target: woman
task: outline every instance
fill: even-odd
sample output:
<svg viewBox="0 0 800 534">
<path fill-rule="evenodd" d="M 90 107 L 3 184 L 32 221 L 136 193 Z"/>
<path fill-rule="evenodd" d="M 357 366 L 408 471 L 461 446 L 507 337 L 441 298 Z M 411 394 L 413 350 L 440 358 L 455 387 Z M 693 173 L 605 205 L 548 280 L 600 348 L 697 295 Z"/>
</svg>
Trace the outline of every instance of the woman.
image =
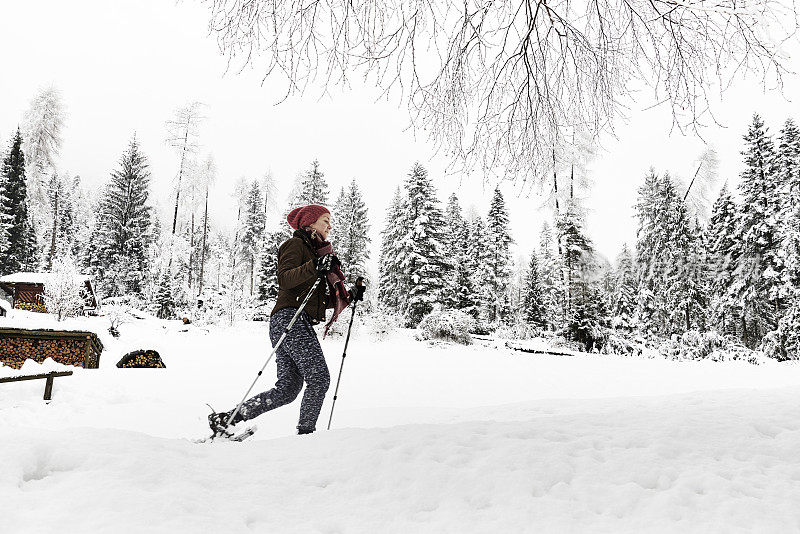
<svg viewBox="0 0 800 534">
<path fill-rule="evenodd" d="M 297 428 L 298 434 L 313 433 L 330 381 L 328 368 L 313 326 L 325 320 L 326 308 L 334 308 L 333 316 L 325 328 L 325 333 L 341 312 L 349 303 L 350 297 L 344 285 L 344 276 L 330 243 L 326 240 L 331 227 L 330 212 L 321 205 L 310 205 L 294 209 L 287 217 L 288 224 L 295 230 L 293 236 L 281 245 L 278 251 L 277 273 L 279 289 L 277 300 L 270 317 L 270 338 L 274 347 L 318 277 L 323 277 L 276 353 L 277 371 L 278 378 L 274 388 L 253 397 L 243 403 L 231 424 L 252 419 L 267 411 L 292 402 L 298 395 L 305 381 L 306 388 L 301 405 L 299 422 Z M 209 414 L 209 424 L 215 435 L 226 435 L 226 423 L 232 412 Z"/>
</svg>

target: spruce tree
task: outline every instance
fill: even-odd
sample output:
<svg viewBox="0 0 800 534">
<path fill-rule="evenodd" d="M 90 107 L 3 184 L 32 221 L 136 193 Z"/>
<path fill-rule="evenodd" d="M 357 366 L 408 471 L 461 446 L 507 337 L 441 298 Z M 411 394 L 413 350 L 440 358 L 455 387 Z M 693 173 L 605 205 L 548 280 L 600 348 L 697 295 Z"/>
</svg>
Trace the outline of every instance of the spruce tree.
<svg viewBox="0 0 800 534">
<path fill-rule="evenodd" d="M 324 174 L 320 169 L 319 160 L 314 160 L 310 168 L 303 177 L 299 193 L 294 204 L 296 206 L 301 206 L 310 204 L 327 205 L 329 192 L 328 185 L 324 178 Z"/>
<path fill-rule="evenodd" d="M 742 153 L 745 160 L 745 169 L 742 173 L 739 185 L 742 202 L 739 212 L 737 239 L 743 247 L 736 270 L 737 286 L 736 296 L 742 303 L 742 338 L 748 346 L 754 347 L 765 334 L 775 328 L 785 305 L 782 280 L 784 267 L 781 251 L 783 245 L 779 224 L 781 193 L 777 175 L 776 157 L 773 143 L 761 118 L 756 113 L 745 137 L 746 148 Z"/>
<path fill-rule="evenodd" d="M 370 226 L 367 210 L 359 188 L 355 180 L 352 180 L 347 190 L 342 188 L 333 209 L 331 234 L 329 238 L 339 259 L 342 263 L 348 284 L 352 285 L 359 276 L 367 279 L 367 263 L 369 259 L 369 244 L 371 240 L 369 233 Z"/>
<path fill-rule="evenodd" d="M 283 231 L 274 231 L 272 232 L 266 232 L 261 247 L 261 252 L 259 260 L 259 277 L 256 301 L 257 307 L 263 311 L 265 316 L 267 310 L 264 308 L 274 301 L 278 293 L 277 269 L 278 249 L 284 240 L 285 236 Z"/>
<path fill-rule="evenodd" d="M 657 299 L 662 288 L 664 276 L 666 238 L 664 233 L 663 222 L 663 207 L 659 200 L 660 192 L 660 179 L 652 167 L 645 177 L 643 185 L 639 187 L 637 202 L 635 206 L 636 217 L 638 221 L 636 246 L 637 286 L 637 315 L 645 329 L 656 330 L 658 325 L 657 314 Z"/>
<path fill-rule="evenodd" d="M 544 296 L 542 290 L 537 257 L 535 251 L 531 256 L 525 280 L 523 303 L 523 312 L 524 320 L 528 323 L 538 327 L 543 327 L 545 324 L 545 315 Z"/>
<path fill-rule="evenodd" d="M 48 181 L 45 189 L 49 212 L 49 222 L 44 233 L 44 241 L 46 248 L 43 252 L 46 256 L 46 264 L 49 270 L 55 257 L 76 253 L 75 243 L 77 230 L 75 226 L 74 197 L 81 193 L 79 181 L 62 176 L 54 172 Z"/>
<path fill-rule="evenodd" d="M 488 320 L 489 316 L 489 304 L 492 298 L 491 290 L 487 281 L 489 277 L 489 250 L 487 246 L 488 234 L 485 222 L 477 212 L 473 211 L 467 217 L 467 233 L 466 256 L 463 262 L 465 269 L 465 273 L 471 280 L 469 289 L 465 290 L 460 309 L 467 311 L 477 319 Z M 462 279 L 466 278 L 462 274 Z"/>
<path fill-rule="evenodd" d="M 466 241 L 468 232 L 466 220 L 464 219 L 458 198 L 454 192 L 449 197 L 444 213 L 445 220 L 450 238 L 445 243 L 447 257 L 451 259 L 454 267 L 447 281 L 448 287 L 442 303 L 448 308 L 463 310 L 472 306 L 468 295 L 473 290 L 464 286 L 465 282 L 469 286 L 473 285 L 469 282 L 470 274 L 466 265 Z"/>
<path fill-rule="evenodd" d="M 0 172 L 0 276 L 7 274 L 10 250 L 10 230 L 12 226 L 13 216 L 13 211 L 6 193 L 6 181 L 4 173 Z"/>
<path fill-rule="evenodd" d="M 154 304 L 156 309 L 156 316 L 161 319 L 170 319 L 174 317 L 175 313 L 175 301 L 172 294 L 171 279 L 169 273 L 165 271 L 158 278 L 157 288 L 154 300 Z"/>
<path fill-rule="evenodd" d="M 560 322 L 563 315 L 560 310 L 561 294 L 561 280 L 555 250 L 556 242 L 549 224 L 545 220 L 540 235 L 540 243 L 538 255 L 538 261 L 543 299 L 545 326 L 549 329 L 554 330 Z"/>
<path fill-rule="evenodd" d="M 786 269 L 785 276 L 782 282 L 785 287 L 785 293 L 791 293 L 795 287 L 800 287 L 800 130 L 792 119 L 788 119 L 780 132 L 777 155 L 777 179 L 782 188 L 782 197 L 783 202 L 780 207 L 781 234 L 783 235 L 784 256 L 786 260 Z"/>
<path fill-rule="evenodd" d="M 738 209 L 725 182 L 713 206 L 707 233 L 708 261 L 711 269 L 715 274 L 711 283 L 710 292 L 712 296 L 710 303 L 711 321 L 716 325 L 720 333 L 737 335 L 740 331 L 740 322 L 741 308 L 736 297 L 736 269 L 741 253 L 741 245 L 736 238 Z"/>
<path fill-rule="evenodd" d="M 675 246 L 674 266 L 671 275 L 667 301 L 671 307 L 671 328 L 673 332 L 687 331 L 691 329 L 705 330 L 708 317 L 709 304 L 710 278 L 705 231 L 696 220 L 692 225 L 684 217 L 677 220 L 679 225 L 675 230 L 680 233 L 671 240 Z"/>
<path fill-rule="evenodd" d="M 248 189 L 244 205 L 244 215 L 241 220 L 242 227 L 240 231 L 240 251 L 241 259 L 247 267 L 248 273 L 249 294 L 253 294 L 255 285 L 256 265 L 263 239 L 265 220 L 262 191 L 258 180 L 253 180 Z"/>
<path fill-rule="evenodd" d="M 561 260 L 565 286 L 564 305 L 565 317 L 568 322 L 575 311 L 575 304 L 579 288 L 585 295 L 584 281 L 591 271 L 593 254 L 593 247 L 590 240 L 584 231 L 582 214 L 575 202 L 569 201 L 560 215 L 557 224 L 560 247 L 562 251 Z"/>
<path fill-rule="evenodd" d="M 509 300 L 508 289 L 511 273 L 510 246 L 512 242 L 509 232 L 509 220 L 503 196 L 498 187 L 496 187 L 493 196 L 487 218 L 488 241 L 486 245 L 488 249 L 487 257 L 488 261 L 487 270 L 489 276 L 487 283 L 493 297 L 489 303 L 489 322 L 499 321 L 507 316 L 509 312 Z"/>
<path fill-rule="evenodd" d="M 37 248 L 35 235 L 28 211 L 28 198 L 26 180 L 25 156 L 22 149 L 23 139 L 18 127 L 8 153 L 4 159 L 2 169 L 4 193 L 6 203 L 3 207 L 3 215 L 8 224 L 8 249 L 4 259 L 3 272 L 7 274 L 22 270 L 34 270 L 37 262 Z"/>
<path fill-rule="evenodd" d="M 634 325 L 634 320 L 636 309 L 636 281 L 632 255 L 626 243 L 625 243 L 616 261 L 616 267 L 613 280 L 614 284 L 612 296 L 612 305 L 610 312 L 616 326 L 627 329 L 632 329 Z"/>
<path fill-rule="evenodd" d="M 407 304 L 404 312 L 406 324 L 411 327 L 416 326 L 422 318 L 433 310 L 435 304 L 442 302 L 443 294 L 447 287 L 447 282 L 452 266 L 446 255 L 444 243 L 446 241 L 444 220 L 434 188 L 424 167 L 417 163 L 412 167 L 405 184 L 408 197 L 407 211 L 401 218 L 401 226 L 405 230 L 400 242 L 401 268 L 410 281 Z"/>
<path fill-rule="evenodd" d="M 409 287 L 409 279 L 402 266 L 403 257 L 401 245 L 405 230 L 402 226 L 402 222 L 407 209 L 407 200 L 402 196 L 399 186 L 385 215 L 384 228 L 381 232 L 381 241 L 379 263 L 378 302 L 386 309 L 402 312 L 405 308 Z"/>
<path fill-rule="evenodd" d="M 101 242 L 100 251 L 102 273 L 108 294 L 112 296 L 126 294 L 141 295 L 148 268 L 148 250 L 153 238 L 152 231 L 151 208 L 148 204 L 150 175 L 146 158 L 140 150 L 135 135 L 120 160 L 119 169 L 112 172 L 110 181 L 105 188 L 100 203 L 98 217 L 98 231 Z"/>
</svg>

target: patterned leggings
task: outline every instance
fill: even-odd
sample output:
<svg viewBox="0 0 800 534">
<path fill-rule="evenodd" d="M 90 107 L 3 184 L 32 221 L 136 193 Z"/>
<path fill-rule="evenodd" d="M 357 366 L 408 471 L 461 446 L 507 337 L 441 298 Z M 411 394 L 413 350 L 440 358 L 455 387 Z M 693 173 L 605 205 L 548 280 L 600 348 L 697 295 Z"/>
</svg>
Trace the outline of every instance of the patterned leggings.
<svg viewBox="0 0 800 534">
<path fill-rule="evenodd" d="M 306 313 L 302 312 L 276 353 L 277 371 L 277 380 L 274 388 L 248 399 L 242 406 L 240 413 L 244 420 L 252 419 L 268 411 L 289 403 L 296 399 L 305 381 L 306 386 L 301 405 L 298 429 L 314 431 L 330 382 L 330 374 L 319 341 Z M 284 308 L 274 313 L 270 319 L 270 336 L 273 347 L 277 343 L 298 308 Z"/>
</svg>

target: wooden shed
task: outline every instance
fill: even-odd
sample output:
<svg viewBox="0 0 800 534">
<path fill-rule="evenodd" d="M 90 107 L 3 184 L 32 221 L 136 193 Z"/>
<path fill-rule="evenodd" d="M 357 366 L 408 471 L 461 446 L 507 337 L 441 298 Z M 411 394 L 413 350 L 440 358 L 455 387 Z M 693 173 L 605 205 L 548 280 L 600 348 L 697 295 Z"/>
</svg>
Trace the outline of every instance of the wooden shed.
<svg viewBox="0 0 800 534">
<path fill-rule="evenodd" d="M 0 288 L 8 294 L 11 300 L 13 308 L 36 312 L 47 313 L 43 295 L 48 273 L 24 272 L 20 272 L 0 277 Z M 75 285 L 80 285 L 80 290 L 85 302 L 83 312 L 89 311 L 97 308 L 97 301 L 92 282 L 89 277 L 81 276 Z"/>
<path fill-rule="evenodd" d="M 91 369 L 99 367 L 99 361 L 103 348 L 102 342 L 95 333 L 86 331 L 75 331 L 13 328 L 0 328 L 0 362 L 15 369 L 19 369 L 27 358 L 40 363 L 49 357 L 58 363 Z"/>
</svg>

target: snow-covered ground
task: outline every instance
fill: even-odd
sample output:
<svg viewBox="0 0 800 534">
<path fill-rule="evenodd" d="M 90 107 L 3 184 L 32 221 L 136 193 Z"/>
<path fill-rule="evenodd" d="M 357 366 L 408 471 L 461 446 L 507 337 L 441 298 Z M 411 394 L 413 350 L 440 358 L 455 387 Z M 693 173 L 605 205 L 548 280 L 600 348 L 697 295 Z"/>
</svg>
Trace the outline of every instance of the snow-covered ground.
<svg viewBox="0 0 800 534">
<path fill-rule="evenodd" d="M 74 369 L 75 375 L 56 379 L 52 403 L 42 402 L 43 380 L 0 385 L 0 532 L 559 532 L 800 532 L 800 365 L 682 362 L 585 355 L 566 357 L 525 354 L 488 342 L 467 347 L 416 342 L 411 331 L 399 330 L 382 341 L 364 328 L 354 333 L 346 359 L 332 431 L 326 432 L 333 386 L 314 435 L 293 436 L 300 401 L 259 417 L 257 435 L 243 443 L 194 444 L 190 440 L 207 434 L 205 403 L 227 410 L 240 399 L 268 354 L 266 323 L 245 323 L 233 328 L 203 328 L 149 319 L 123 324 L 118 341 L 107 335 L 105 318 L 83 318 L 67 325 L 97 330 L 106 346 L 99 370 Z M 115 364 L 125 351 L 152 347 L 161 353 L 168 369 L 116 369 Z M 341 360 L 343 338 L 323 340 L 334 384 Z M 45 324 L 46 316 L 15 313 L 15 324 Z M 273 362 L 258 387 L 270 388 L 275 374 Z M 27 363 L 22 372 L 37 372 L 54 366 Z M 0 376 L 20 373 L 0 366 Z"/>
</svg>

